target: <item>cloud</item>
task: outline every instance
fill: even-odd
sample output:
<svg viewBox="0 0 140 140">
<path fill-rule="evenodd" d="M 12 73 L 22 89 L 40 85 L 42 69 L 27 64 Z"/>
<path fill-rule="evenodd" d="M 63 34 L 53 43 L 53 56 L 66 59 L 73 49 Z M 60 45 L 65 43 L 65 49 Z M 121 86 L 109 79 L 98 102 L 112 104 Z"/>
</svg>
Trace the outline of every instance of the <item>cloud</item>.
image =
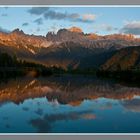
<svg viewBox="0 0 140 140">
<path fill-rule="evenodd" d="M 7 10 L 9 8 L 10 7 L 5 7 L 3 8 Z"/>
<path fill-rule="evenodd" d="M 42 30 L 38 27 L 36 30 L 38 32 Z"/>
<path fill-rule="evenodd" d="M 43 19 L 41 18 L 39 18 L 33 21 L 39 25 L 42 25 L 43 23 Z"/>
<path fill-rule="evenodd" d="M 104 24 L 92 25 L 88 26 L 88 29 L 92 30 L 93 28 L 96 32 L 100 32 L 102 30 L 103 31 L 110 32 L 111 31 L 115 31 L 119 29 L 115 27 L 113 27 L 113 26 L 109 24 L 103 23 Z"/>
<path fill-rule="evenodd" d="M 123 100 L 122 105 L 128 110 L 134 112 L 140 112 L 140 99 L 134 99 L 132 100 L 128 101 L 130 100 L 124 101 Z"/>
<path fill-rule="evenodd" d="M 52 128 L 52 124 L 58 121 L 62 121 L 75 120 L 83 119 L 88 120 L 92 120 L 96 119 L 96 115 L 92 113 L 92 110 L 84 110 L 82 111 L 73 111 L 66 113 L 61 113 L 51 114 L 47 114 L 43 116 L 41 116 L 41 118 L 32 119 L 29 121 L 29 125 L 30 123 L 33 127 L 37 128 L 38 132 L 41 133 L 46 132 L 50 132 Z"/>
<path fill-rule="evenodd" d="M 118 28 L 111 26 L 113 25 L 106 24 L 102 24 L 101 26 L 101 30 L 102 29 L 106 31 L 113 31 L 118 29 Z"/>
<path fill-rule="evenodd" d="M 58 20 L 64 19 L 68 17 L 68 15 L 66 13 L 55 12 L 55 11 L 48 11 L 47 13 L 44 14 L 45 19 L 57 19 Z M 69 15 L 70 16 L 70 15 Z"/>
<path fill-rule="evenodd" d="M 5 13 L 4 13 L 2 14 L 1 15 L 1 16 L 6 17 L 9 15 Z"/>
<path fill-rule="evenodd" d="M 50 132 L 51 128 L 50 123 L 44 119 L 40 118 L 36 118 L 38 119 L 34 119 L 30 121 L 30 123 L 33 127 L 37 128 L 38 131 L 36 132 L 41 133 L 45 132 L 43 133 Z"/>
<path fill-rule="evenodd" d="M 21 25 L 23 26 L 28 26 L 30 24 L 26 22 Z"/>
<path fill-rule="evenodd" d="M 95 19 L 95 15 L 93 19 L 93 15 L 81 15 L 77 13 L 66 13 L 68 12 L 63 13 L 50 10 L 48 11 L 44 14 L 44 18 L 46 19 L 59 20 L 66 20 L 74 22 L 79 22 L 90 23 L 94 21 Z"/>
<path fill-rule="evenodd" d="M 82 16 L 84 21 L 85 20 L 92 20 L 90 21 L 95 20 L 96 16 L 97 15 L 91 14 L 83 14 Z"/>
<path fill-rule="evenodd" d="M 31 14 L 39 16 L 43 16 L 44 18 L 48 20 L 48 19 L 55 20 L 66 20 L 74 22 L 78 22 L 89 23 L 95 22 L 94 21 L 96 17 L 96 15 L 92 14 L 84 14 L 74 13 L 60 12 L 56 11 L 51 8 L 47 7 L 33 7 L 35 8 L 31 8 L 31 9 L 27 11 Z M 41 23 L 41 18 L 40 18 L 35 22 L 40 23 Z"/>
<path fill-rule="evenodd" d="M 10 31 L 4 28 L 0 27 L 0 32 L 9 33 Z"/>
<path fill-rule="evenodd" d="M 120 32 L 123 33 L 129 34 L 140 35 L 140 21 L 132 21 L 130 22 L 126 22 L 123 28 L 121 28 Z"/>
<path fill-rule="evenodd" d="M 35 111 L 36 114 L 42 116 L 43 114 L 43 109 L 39 108 Z"/>
<path fill-rule="evenodd" d="M 30 9 L 27 11 L 31 14 L 36 15 L 41 15 L 45 13 L 45 12 L 49 10 L 49 7 L 34 7 Z"/>
</svg>

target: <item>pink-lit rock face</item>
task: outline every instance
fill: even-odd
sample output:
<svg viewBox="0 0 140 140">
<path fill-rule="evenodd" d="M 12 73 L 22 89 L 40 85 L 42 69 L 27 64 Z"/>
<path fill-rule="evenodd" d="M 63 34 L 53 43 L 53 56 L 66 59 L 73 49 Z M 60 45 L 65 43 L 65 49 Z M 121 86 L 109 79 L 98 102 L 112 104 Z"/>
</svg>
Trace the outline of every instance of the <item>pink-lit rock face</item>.
<svg viewBox="0 0 140 140">
<path fill-rule="evenodd" d="M 111 54 L 110 52 L 131 46 L 138 46 L 140 43 L 140 39 L 136 38 L 132 35 L 130 34 L 126 35 L 122 34 L 118 34 L 108 35 L 102 36 L 94 33 L 88 34 L 83 33 L 82 29 L 78 27 L 72 27 L 69 29 L 61 29 L 56 33 L 51 32 L 45 33 L 48 35 L 44 36 L 40 36 L 25 34 L 22 30 L 18 29 L 16 29 L 10 33 L 6 33 L 0 32 L 0 52 L 5 52 L 11 55 L 16 55 L 20 59 L 27 60 L 25 61 L 30 61 L 42 64 L 50 67 L 51 66 L 60 67 L 64 69 L 68 69 L 69 68 L 74 69 L 81 68 L 98 67 L 105 62 L 109 58 Z"/>
<path fill-rule="evenodd" d="M 43 47 L 45 48 L 52 45 L 54 43 L 59 42 L 59 43 L 67 41 L 72 41 L 86 45 L 85 47 L 92 46 L 89 44 L 93 44 L 93 48 L 95 47 L 96 41 L 100 41 L 97 43 L 101 44 L 97 46 L 96 47 L 103 48 L 105 47 L 105 44 L 103 42 L 107 40 L 108 41 L 110 40 L 111 44 L 113 42 L 119 44 L 121 45 L 119 46 L 126 46 L 127 43 L 129 46 L 136 45 L 139 43 L 140 43 L 140 39 L 134 38 L 134 36 L 130 34 L 126 35 L 120 34 L 116 34 L 103 36 L 91 33 L 92 34 L 84 34 L 82 30 L 78 27 L 72 27 L 69 29 L 61 29 L 55 34 L 51 32 L 45 33 L 47 34 L 46 37 L 42 36 L 38 36 L 25 34 L 22 30 L 18 29 L 16 29 L 13 31 L 9 33 L 6 33 L 0 32 L 0 44 L 2 45 L 16 47 L 25 47 L 25 45 L 28 50 L 30 44 L 31 46 L 32 44 L 33 48 L 39 48 Z M 101 42 L 102 44 L 99 43 Z"/>
<path fill-rule="evenodd" d="M 73 32 L 82 33 L 83 32 L 81 28 L 77 27 L 72 27 L 68 29 L 69 31 Z"/>
</svg>

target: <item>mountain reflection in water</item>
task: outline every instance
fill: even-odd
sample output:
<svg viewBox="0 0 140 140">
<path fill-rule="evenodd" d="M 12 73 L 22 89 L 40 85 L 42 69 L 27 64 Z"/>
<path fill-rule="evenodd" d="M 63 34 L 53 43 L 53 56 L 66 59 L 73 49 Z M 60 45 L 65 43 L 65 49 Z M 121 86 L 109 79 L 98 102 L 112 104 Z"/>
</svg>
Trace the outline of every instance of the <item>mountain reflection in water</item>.
<svg viewBox="0 0 140 140">
<path fill-rule="evenodd" d="M 5 84 L 1 84 L 0 87 L 0 102 L 7 102 L 11 101 L 17 104 L 24 102 L 24 100 L 31 98 L 44 97 L 46 97 L 49 101 L 53 101 L 56 100 L 61 104 L 70 104 L 74 106 L 80 105 L 82 101 L 86 99 L 95 99 L 103 97 L 105 98 L 116 99 L 133 99 L 133 97 L 137 95 L 139 96 L 140 94 L 140 88 L 123 86 L 114 82 L 103 80 L 98 79 L 95 77 L 88 77 L 74 76 L 66 75 L 68 76 L 56 77 L 43 78 L 33 79 L 23 79 L 11 80 L 9 81 Z"/>
<path fill-rule="evenodd" d="M 0 87 L 0 113 L 2 113 L 0 120 L 1 125 L 0 128 L 0 132 L 27 132 L 62 132 L 60 133 L 69 132 L 79 132 L 83 133 L 92 132 L 109 132 L 140 132 L 140 124 L 130 124 L 135 120 L 136 122 L 140 121 L 140 97 L 140 88 L 136 87 L 125 86 L 121 84 L 108 80 L 102 80 L 95 77 L 89 76 L 63 75 L 61 76 L 53 76 L 45 78 L 41 77 L 36 79 L 28 78 L 24 78 L 12 80 L 5 82 L 1 82 Z"/>
</svg>

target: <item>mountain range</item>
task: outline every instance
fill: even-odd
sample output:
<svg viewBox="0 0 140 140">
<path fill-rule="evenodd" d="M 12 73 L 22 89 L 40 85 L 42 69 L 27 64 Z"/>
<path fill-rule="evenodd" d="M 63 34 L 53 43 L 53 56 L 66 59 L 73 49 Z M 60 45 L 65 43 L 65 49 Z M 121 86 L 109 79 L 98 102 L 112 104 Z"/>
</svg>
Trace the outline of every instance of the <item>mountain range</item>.
<svg viewBox="0 0 140 140">
<path fill-rule="evenodd" d="M 125 35 L 127 34 L 119 34 L 105 35 L 103 36 L 91 33 L 92 34 L 85 34 L 79 27 L 73 27 L 69 29 L 61 29 L 56 33 L 52 32 L 48 32 L 45 36 L 40 36 L 25 34 L 21 29 L 16 29 L 9 33 L 0 32 L 0 52 L 5 52 L 11 55 L 16 55 L 20 59 L 33 62 L 42 64 L 48 67 L 57 66 L 55 67 L 60 67 L 64 69 L 76 69 L 81 68 L 79 69 L 94 68 L 99 68 L 100 66 L 105 69 L 111 68 L 112 69 L 119 67 L 114 65 L 122 62 L 121 56 L 127 57 L 131 56 L 133 60 L 134 59 L 131 66 L 136 64 L 133 62 L 139 59 L 134 57 L 135 52 L 139 52 L 140 38 L 135 38 L 132 34 Z M 124 53 L 126 49 L 128 53 Z"/>
</svg>

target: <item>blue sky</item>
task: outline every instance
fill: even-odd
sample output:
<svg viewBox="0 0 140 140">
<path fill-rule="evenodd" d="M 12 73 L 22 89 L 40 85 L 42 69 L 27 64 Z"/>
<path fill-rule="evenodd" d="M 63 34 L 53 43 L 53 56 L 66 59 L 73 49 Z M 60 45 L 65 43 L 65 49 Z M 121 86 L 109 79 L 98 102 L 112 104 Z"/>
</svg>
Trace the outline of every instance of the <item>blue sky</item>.
<svg viewBox="0 0 140 140">
<path fill-rule="evenodd" d="M 103 35 L 107 34 L 120 33 L 129 33 L 140 36 L 140 8 L 138 7 L 119 7 L 121 8 L 115 7 L 49 7 L 43 8 L 45 7 L 7 7 L 0 7 L 0 30 L 9 31 L 11 31 L 17 28 L 18 28 L 29 34 L 46 35 L 48 31 L 56 31 L 61 28 L 69 28 L 73 26 L 75 26 L 79 27 L 86 33 L 97 33 Z"/>
</svg>

